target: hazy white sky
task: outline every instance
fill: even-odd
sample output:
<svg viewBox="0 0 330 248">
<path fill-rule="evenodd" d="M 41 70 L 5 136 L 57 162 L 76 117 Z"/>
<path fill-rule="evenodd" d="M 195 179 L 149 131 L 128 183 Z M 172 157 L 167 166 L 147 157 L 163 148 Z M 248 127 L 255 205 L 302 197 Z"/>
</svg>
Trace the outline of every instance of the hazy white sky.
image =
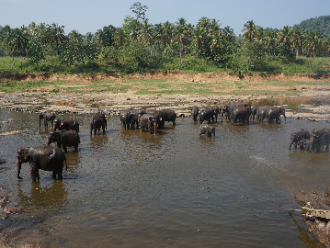
<svg viewBox="0 0 330 248">
<path fill-rule="evenodd" d="M 165 0 L 161 1 L 155 0 L 140 0 L 141 4 L 149 7 L 146 13 L 150 23 L 155 24 L 168 21 L 173 23 L 181 17 L 185 18 L 187 22 L 195 25 L 201 17 L 219 20 L 223 27 L 227 25 L 234 29 L 235 34 L 238 35 L 247 21 L 252 20 L 258 25 L 263 27 L 282 28 L 286 25 L 292 26 L 308 18 L 326 15 L 330 15 L 330 0 L 221 0 Z M 30 24 L 32 22 L 50 24 L 54 22 L 65 26 L 65 30 L 66 34 L 75 29 L 85 35 L 88 31 L 93 33 L 105 26 L 112 25 L 116 27 L 121 26 L 126 15 L 134 16 L 130 9 L 130 7 L 136 0 L 119 0 L 115 1 L 111 0 L 0 0 L 0 26 L 10 25 L 12 28 Z"/>
</svg>

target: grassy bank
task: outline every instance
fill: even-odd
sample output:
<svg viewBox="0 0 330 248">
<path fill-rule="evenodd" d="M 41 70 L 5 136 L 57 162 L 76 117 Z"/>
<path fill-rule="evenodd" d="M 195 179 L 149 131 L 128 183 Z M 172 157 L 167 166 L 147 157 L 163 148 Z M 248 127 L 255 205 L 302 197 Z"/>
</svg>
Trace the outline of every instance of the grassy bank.
<svg viewBox="0 0 330 248">
<path fill-rule="evenodd" d="M 174 94 L 197 95 L 228 95 L 226 94 L 243 95 L 251 94 L 260 95 L 275 95 L 287 93 L 294 94 L 318 87 L 323 87 L 330 88 L 330 82 L 315 83 L 315 82 L 281 81 L 275 80 L 256 81 L 242 80 L 239 81 L 225 80 L 217 82 L 185 82 L 177 80 L 137 79 L 133 79 L 122 78 L 111 80 L 102 80 L 95 82 L 69 83 L 62 81 L 49 82 L 45 81 L 25 82 L 9 82 L 0 84 L 0 92 L 8 93 L 19 92 L 37 92 L 63 94 L 70 93 L 78 93 L 82 94 L 108 92 L 117 93 L 131 93 L 137 95 L 142 95 L 165 94 L 169 95 Z"/>
<path fill-rule="evenodd" d="M 144 71 L 178 71 L 179 65 L 179 58 L 163 57 L 161 60 L 149 61 L 148 64 L 139 65 L 133 60 L 128 60 L 124 63 L 116 63 L 103 59 L 95 59 L 91 61 L 86 61 L 85 65 L 81 64 L 67 65 L 60 63 L 59 59 L 55 56 L 48 56 L 46 60 L 41 60 L 38 65 L 28 58 L 22 59 L 22 72 L 33 73 L 55 73 L 74 74 L 103 73 L 115 71 L 122 74 L 141 73 Z M 297 73 L 307 73 L 311 74 L 328 73 L 328 58 L 324 57 L 315 58 L 313 67 L 312 58 L 302 57 L 283 62 L 281 57 L 264 57 L 253 61 L 250 67 L 252 73 L 273 73 L 278 74 L 283 73 L 289 75 Z M 235 65 L 231 68 L 224 67 L 220 67 L 211 60 L 207 60 L 191 56 L 185 56 L 182 62 L 181 71 L 194 73 L 211 72 L 228 72 L 239 73 L 237 72 L 247 73 L 247 58 L 243 57 L 238 58 Z M 0 57 L 0 71 L 7 73 L 21 73 L 20 61 L 20 57 L 14 57 L 14 63 L 12 57 Z"/>
</svg>

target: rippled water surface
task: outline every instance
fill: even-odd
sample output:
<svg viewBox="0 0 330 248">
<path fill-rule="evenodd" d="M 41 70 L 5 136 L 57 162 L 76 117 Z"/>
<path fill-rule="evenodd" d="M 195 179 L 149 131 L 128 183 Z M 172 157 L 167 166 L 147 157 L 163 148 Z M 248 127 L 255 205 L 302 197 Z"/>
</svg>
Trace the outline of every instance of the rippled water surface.
<svg viewBox="0 0 330 248">
<path fill-rule="evenodd" d="M 119 116 L 108 119 L 108 130 L 105 135 L 89 136 L 89 115 L 76 115 L 81 127 L 81 142 L 78 153 L 71 148 L 66 155 L 68 168 L 62 181 L 51 180 L 51 172 L 40 171 L 40 183 L 31 184 L 28 164 L 23 164 L 21 172 L 22 180 L 16 178 L 16 152 L 19 147 L 34 146 L 46 144 L 46 135 L 43 125 L 39 130 L 37 114 L 0 111 L 0 121 L 9 121 L 0 125 L 2 133 L 17 130 L 25 130 L 20 134 L 0 137 L 1 146 L 0 157 L 7 160 L 9 169 L 0 174 L 0 185 L 12 191 L 18 198 L 17 203 L 25 214 L 25 219 L 13 220 L 9 227 L 25 226 L 29 223 L 35 223 L 32 227 L 16 234 L 12 239 L 13 244 L 28 242 L 50 245 L 54 247 L 319 247 L 318 243 L 303 230 L 307 229 L 298 214 L 292 218 L 286 210 L 299 207 L 294 200 L 294 193 L 301 189 L 314 191 L 323 190 L 328 185 L 330 176 L 329 153 L 311 154 L 307 151 L 289 150 L 289 136 L 293 132 L 306 127 L 310 132 L 313 128 L 326 127 L 330 124 L 288 119 L 287 123 L 279 125 L 253 124 L 246 126 L 233 126 L 223 123 L 214 124 L 216 131 L 216 138 L 197 137 L 198 124 L 187 118 L 178 118 L 176 126 L 168 125 L 155 136 L 135 130 L 121 130 Z M 1 224 L 9 228 L 7 221 Z"/>
</svg>

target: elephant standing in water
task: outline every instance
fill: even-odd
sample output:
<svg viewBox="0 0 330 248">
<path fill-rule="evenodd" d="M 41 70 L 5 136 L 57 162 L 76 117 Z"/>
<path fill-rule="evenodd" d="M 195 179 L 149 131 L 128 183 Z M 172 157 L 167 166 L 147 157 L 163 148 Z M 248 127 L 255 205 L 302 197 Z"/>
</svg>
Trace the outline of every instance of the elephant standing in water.
<svg viewBox="0 0 330 248">
<path fill-rule="evenodd" d="M 21 164 L 29 161 L 30 167 L 30 173 L 32 182 L 35 182 L 40 179 L 39 174 L 39 169 L 46 171 L 52 171 L 52 177 L 55 181 L 57 174 L 60 181 L 62 178 L 63 162 L 67 163 L 66 162 L 66 158 L 64 152 L 60 149 L 56 147 L 46 146 L 37 146 L 35 147 L 19 148 L 17 152 L 17 168 L 18 166 L 17 177 L 19 179 L 23 179 L 20 176 Z"/>
<path fill-rule="evenodd" d="M 91 119 L 90 124 L 90 134 L 91 136 L 94 129 L 94 135 L 99 134 L 100 132 L 101 127 L 104 135 L 107 129 L 107 115 L 106 115 L 102 113 L 95 113 Z"/>
<path fill-rule="evenodd" d="M 214 138 L 215 136 L 215 128 L 207 124 L 201 124 L 199 128 L 198 135 L 204 134 L 205 136 L 210 137 L 211 137 L 213 133 Z"/>
<path fill-rule="evenodd" d="M 48 121 L 50 121 L 53 126 L 53 122 L 56 118 L 56 115 L 53 113 L 40 113 L 39 116 L 39 127 L 41 124 L 41 120 L 44 119 L 44 123 L 45 129 L 48 128 Z"/>
<path fill-rule="evenodd" d="M 64 119 L 55 119 L 53 123 L 53 126 L 52 131 L 56 131 L 56 129 L 63 130 L 77 130 L 75 131 L 79 132 L 79 124 L 77 120 L 78 119 L 70 118 L 66 118 Z"/>
<path fill-rule="evenodd" d="M 49 137 L 47 143 L 48 147 L 51 143 L 56 142 L 57 142 L 57 147 L 60 148 L 61 148 L 61 144 L 63 147 L 64 152 L 67 152 L 67 146 L 74 146 L 74 147 L 76 151 L 78 150 L 78 146 L 80 143 L 80 138 L 78 134 L 75 130 L 61 130 L 57 132 L 51 132 L 49 135 Z"/>
<path fill-rule="evenodd" d="M 321 151 L 325 146 L 326 150 L 330 149 L 329 148 L 330 142 L 330 130 L 327 128 L 324 128 L 320 129 L 313 129 L 312 134 L 311 132 L 310 147 L 310 151 L 312 152 L 316 151 L 317 152 Z"/>
<path fill-rule="evenodd" d="M 145 110 L 140 110 L 136 111 L 132 111 L 132 116 L 131 121 L 130 125 L 131 123 L 131 128 L 134 128 L 135 124 L 137 129 L 138 127 L 139 129 L 139 120 L 141 116 L 147 113 Z"/>
<path fill-rule="evenodd" d="M 153 133 L 155 136 L 156 134 L 157 125 L 162 121 L 162 117 L 156 114 L 153 115 L 149 114 L 145 114 L 140 117 L 140 123 L 139 121 L 141 132 L 148 130 L 151 135 Z"/>
<path fill-rule="evenodd" d="M 293 145 L 296 150 L 298 144 L 300 146 L 302 145 L 301 141 L 299 144 L 299 141 L 303 139 L 308 140 L 309 140 L 311 136 L 309 132 L 310 131 L 304 130 L 306 129 L 302 129 L 297 132 L 295 132 L 291 134 L 291 139 L 290 137 L 291 141 L 289 147 L 290 150 L 292 145 Z"/>
<path fill-rule="evenodd" d="M 268 124 L 269 124 L 273 123 L 274 119 L 276 124 L 280 124 L 281 122 L 280 115 L 284 115 L 283 116 L 286 123 L 285 108 L 283 107 L 273 107 L 267 110 L 269 111 L 266 112 L 266 116 L 268 120 Z"/>
<path fill-rule="evenodd" d="M 197 121 L 197 117 L 199 113 L 199 108 L 197 107 L 193 107 L 191 111 L 191 113 L 193 121 Z"/>
<path fill-rule="evenodd" d="M 164 126 L 165 121 L 172 122 L 174 127 L 176 125 L 175 121 L 177 116 L 174 110 L 170 109 L 163 109 L 160 111 L 160 115 L 162 119 L 162 121 L 160 121 L 159 128 L 163 128 Z"/>
<path fill-rule="evenodd" d="M 122 126 L 125 130 L 130 128 L 130 125 L 133 117 L 133 113 L 124 111 L 120 113 L 120 118 L 121 124 Z"/>
<path fill-rule="evenodd" d="M 218 108 L 207 108 L 203 110 L 199 113 L 200 124 L 202 124 L 206 119 L 208 122 L 208 124 L 213 123 L 214 123 L 214 119 L 214 117 L 216 121 L 215 122 L 217 122 L 217 117 L 220 112 L 221 114 L 221 110 Z M 211 121 L 212 118 L 212 123 Z"/>
</svg>

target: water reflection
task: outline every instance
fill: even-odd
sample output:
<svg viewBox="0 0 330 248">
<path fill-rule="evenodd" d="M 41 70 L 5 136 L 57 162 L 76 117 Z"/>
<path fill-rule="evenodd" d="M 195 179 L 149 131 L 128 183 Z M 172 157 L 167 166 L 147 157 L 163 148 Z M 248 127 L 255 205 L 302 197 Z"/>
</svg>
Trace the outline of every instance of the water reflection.
<svg viewBox="0 0 330 248">
<path fill-rule="evenodd" d="M 17 181 L 17 189 L 19 200 L 18 205 L 22 206 L 23 210 L 28 212 L 33 210 L 35 207 L 49 211 L 53 209 L 60 210 L 67 201 L 67 192 L 63 180 L 53 180 L 50 185 L 44 185 L 44 183 L 35 183 L 31 184 L 31 187 L 29 191 L 26 190 L 23 185 L 24 185 L 23 181 Z"/>
</svg>

